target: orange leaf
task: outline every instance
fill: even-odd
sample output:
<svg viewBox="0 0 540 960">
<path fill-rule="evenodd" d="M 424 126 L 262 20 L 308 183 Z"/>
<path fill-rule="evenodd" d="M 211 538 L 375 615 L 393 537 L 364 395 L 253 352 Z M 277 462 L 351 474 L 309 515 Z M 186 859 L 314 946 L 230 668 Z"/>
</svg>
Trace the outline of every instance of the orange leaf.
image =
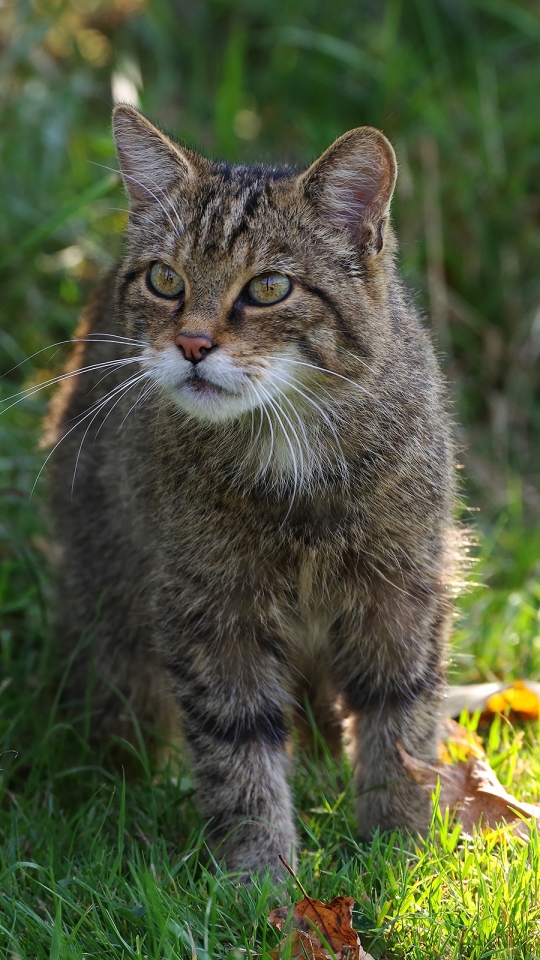
<svg viewBox="0 0 540 960">
<path fill-rule="evenodd" d="M 363 950 L 358 935 L 351 924 L 354 899 L 339 895 L 327 904 L 312 898 L 307 897 L 290 906 L 278 907 L 269 914 L 269 922 L 281 931 L 287 923 L 290 928 L 287 938 L 269 954 L 276 960 L 286 951 L 290 951 L 291 960 L 308 957 L 312 960 L 330 960 L 331 956 L 326 945 L 330 947 L 337 960 L 374 960 Z"/>
<path fill-rule="evenodd" d="M 540 682 L 528 680 L 518 680 L 510 684 L 502 682 L 495 682 L 447 687 L 445 710 L 453 717 L 459 716 L 463 710 L 467 709 L 470 713 L 480 710 L 488 721 L 494 713 L 506 712 L 510 709 L 518 718 L 524 720 L 535 719 L 539 716 L 540 693 Z"/>
<path fill-rule="evenodd" d="M 500 692 L 494 694 L 487 700 L 486 707 L 487 711 L 494 713 L 505 713 L 510 709 L 522 719 L 527 720 L 537 719 L 539 714 L 539 700 L 537 695 L 533 690 L 529 689 L 526 683 L 521 680 L 517 680 L 508 688 Z"/>
</svg>

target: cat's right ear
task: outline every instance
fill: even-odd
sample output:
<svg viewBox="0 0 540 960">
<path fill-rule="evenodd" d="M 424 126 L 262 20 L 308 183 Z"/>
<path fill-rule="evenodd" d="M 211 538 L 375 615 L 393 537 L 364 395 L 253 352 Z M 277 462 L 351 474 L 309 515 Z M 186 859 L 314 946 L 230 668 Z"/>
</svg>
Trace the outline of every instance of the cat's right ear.
<svg viewBox="0 0 540 960">
<path fill-rule="evenodd" d="M 169 192 L 173 186 L 183 182 L 187 186 L 188 182 L 195 178 L 195 171 L 192 164 L 182 149 L 162 133 L 134 108 L 120 103 L 113 111 L 113 130 L 118 160 L 126 191 L 134 208 L 143 207 L 153 202 L 162 202 L 163 194 Z"/>
<path fill-rule="evenodd" d="M 300 183 L 305 193 L 327 225 L 339 231 L 348 233 L 355 246 L 378 254 L 383 249 L 385 229 L 397 175 L 397 164 L 394 151 L 389 141 L 380 131 L 372 127 L 359 127 L 341 136 L 300 178 Z"/>
</svg>

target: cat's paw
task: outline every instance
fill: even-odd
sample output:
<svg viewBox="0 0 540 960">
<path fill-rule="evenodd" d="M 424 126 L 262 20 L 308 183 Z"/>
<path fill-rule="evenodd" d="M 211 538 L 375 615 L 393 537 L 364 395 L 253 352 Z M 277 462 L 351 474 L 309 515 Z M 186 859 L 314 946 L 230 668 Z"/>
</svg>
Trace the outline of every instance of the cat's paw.
<svg viewBox="0 0 540 960">
<path fill-rule="evenodd" d="M 420 786 L 412 781 L 401 780 L 388 786 L 368 790 L 358 795 L 356 811 L 359 832 L 362 839 L 370 840 L 377 829 L 384 831 L 400 830 L 408 833 L 425 835 L 429 827 L 432 809 L 430 798 Z"/>
<path fill-rule="evenodd" d="M 242 824 L 220 843 L 214 845 L 214 854 L 217 860 L 224 861 L 227 873 L 235 883 L 250 885 L 254 876 L 262 878 L 268 874 L 274 884 L 282 883 L 287 874 L 286 868 L 283 864 L 281 857 L 294 868 L 296 839 L 292 832 L 281 836 L 275 830 L 255 830 L 255 824 Z"/>
</svg>

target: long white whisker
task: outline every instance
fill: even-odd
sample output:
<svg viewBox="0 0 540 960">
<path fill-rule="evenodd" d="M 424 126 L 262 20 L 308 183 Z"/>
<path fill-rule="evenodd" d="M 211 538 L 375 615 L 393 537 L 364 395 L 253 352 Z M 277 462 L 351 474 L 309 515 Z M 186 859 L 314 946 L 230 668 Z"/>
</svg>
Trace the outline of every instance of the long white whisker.
<svg viewBox="0 0 540 960">
<path fill-rule="evenodd" d="M 76 422 L 67 432 L 62 435 L 46 458 L 37 475 L 31 490 L 30 497 L 31 498 L 40 477 L 48 462 L 62 441 L 68 436 L 90 416 L 96 412 L 96 407 L 98 412 L 112 397 L 116 395 L 117 391 L 125 385 L 121 384 L 113 389 L 105 398 L 101 398 L 87 411 L 81 416 L 76 418 Z"/>
<path fill-rule="evenodd" d="M 119 433 L 129 416 L 136 407 L 145 401 L 148 396 L 154 391 L 158 389 L 159 384 L 151 381 L 149 385 L 144 386 L 134 404 L 130 408 L 122 420 L 117 432 Z"/>
<path fill-rule="evenodd" d="M 372 373 L 376 375 L 376 372 L 373 367 L 372 367 L 362 358 L 352 353 L 351 351 L 344 349 L 343 353 L 344 352 L 348 354 Z"/>
<path fill-rule="evenodd" d="M 294 473 L 294 486 L 291 501 L 294 499 L 299 484 L 298 477 L 298 466 L 295 452 L 291 441 L 279 413 L 277 406 L 273 401 L 271 397 L 262 384 L 258 384 L 263 393 L 263 396 L 266 396 L 268 404 L 272 410 L 281 428 L 284 437 L 290 451 Z M 289 420 L 289 425 L 291 425 Z"/>
<path fill-rule="evenodd" d="M 274 378 L 292 389 L 305 399 L 317 412 L 324 420 L 327 424 L 333 436 L 345 473 L 348 472 L 346 458 L 337 432 L 333 423 L 321 406 L 307 395 L 311 394 L 319 400 L 321 398 L 303 383 L 304 390 L 301 390 L 298 386 L 290 381 L 278 376 L 274 373 Z M 297 413 L 297 415 L 300 422 L 300 418 Z"/>
<path fill-rule="evenodd" d="M 107 413 L 97 430 L 94 439 L 94 443 L 103 427 L 106 421 L 125 394 L 127 392 L 133 387 L 148 377 L 148 373 L 144 371 L 140 374 L 136 375 L 126 382 L 120 385 L 120 388 L 127 386 L 127 390 L 125 389 L 122 391 L 117 389 L 120 395 Z M 114 396 L 115 390 L 107 397 L 107 401 Z"/>
<path fill-rule="evenodd" d="M 94 400 L 84 413 L 75 416 L 66 421 L 66 423 L 71 423 L 75 421 L 82 423 L 85 418 L 95 412 L 100 410 L 102 405 L 105 404 L 116 395 L 116 394 L 128 381 L 130 382 L 136 377 L 142 376 L 146 375 L 137 373 L 127 380 L 125 380 L 113 387 L 103 396 L 101 396 Z"/>
<path fill-rule="evenodd" d="M 62 374 L 45 382 L 26 389 L 0 402 L 6 403 L 9 399 L 14 401 L 0 411 L 0 414 L 4 414 L 14 406 L 26 399 L 53 385 L 64 381 L 88 372 L 109 367 L 117 368 L 121 366 L 136 362 L 140 362 L 140 358 L 123 358 L 121 359 L 95 364 Z"/>
<path fill-rule="evenodd" d="M 274 447 L 274 432 L 272 423 L 265 405 L 264 399 L 259 392 L 253 383 L 250 385 L 258 400 L 259 404 L 259 408 L 261 411 L 261 423 L 259 429 L 259 433 L 262 428 L 263 416 L 265 416 L 268 422 L 270 433 L 270 446 L 268 456 L 264 467 L 259 471 L 261 475 L 267 471 L 272 459 Z"/>
<path fill-rule="evenodd" d="M 291 399 L 286 394 L 277 384 L 278 382 L 285 383 L 289 382 L 278 377 L 274 379 L 272 384 L 275 388 L 279 396 L 289 407 L 301 431 L 305 446 L 303 448 L 299 441 L 295 431 L 295 438 L 299 446 L 299 451 L 303 463 L 304 455 L 311 451 L 311 445 L 302 419 L 299 413 Z"/>
<path fill-rule="evenodd" d="M 88 392 L 87 396 L 89 396 L 91 392 L 95 390 L 105 379 L 115 372 L 117 368 L 113 368 L 105 373 L 91 388 Z"/>
<path fill-rule="evenodd" d="M 147 236 L 150 236 L 161 244 L 163 243 L 163 235 L 157 232 L 156 224 L 154 220 L 146 214 L 138 211 L 130 210 L 127 208 L 121 208 L 109 207 L 108 210 L 122 212 L 127 214 L 131 217 L 137 218 L 154 229 L 147 230 Z"/>
<path fill-rule="evenodd" d="M 171 208 L 177 219 L 180 230 L 179 232 L 170 215 L 165 206 L 147 185 L 133 176 L 121 171 L 123 177 L 138 184 L 144 190 L 156 201 L 170 222 L 174 235 L 179 239 L 185 231 L 184 226 L 176 209 L 171 204 Z M 155 179 L 149 177 L 150 182 L 154 184 L 169 203 L 169 199 L 165 191 L 159 185 Z M 118 171 L 111 167 L 91 161 L 95 165 L 118 174 Z"/>
<path fill-rule="evenodd" d="M 250 408 L 251 420 L 250 443 L 249 445 L 251 449 L 253 446 L 254 440 L 255 418 L 255 414 L 254 412 L 255 408 L 252 404 Z"/>
<path fill-rule="evenodd" d="M 278 396 L 288 404 L 298 423 L 304 439 L 306 446 L 304 447 L 301 442 L 294 424 L 285 411 L 282 406 L 277 405 L 290 427 L 292 436 L 296 442 L 298 448 L 301 484 L 303 484 L 306 472 L 305 467 L 305 459 L 308 454 L 310 447 L 306 432 L 303 424 L 292 402 L 280 388 L 275 384 L 275 388 Z"/>
<path fill-rule="evenodd" d="M 85 439 L 88 433 L 99 414 L 114 396 L 118 397 L 110 409 L 96 432 L 95 440 L 101 429 L 105 421 L 126 393 L 142 379 L 147 375 L 144 373 L 136 375 L 127 381 L 117 386 L 99 402 L 97 407 L 85 430 L 79 446 L 75 461 L 71 487 L 71 495 L 73 496 L 76 475 L 81 454 Z"/>
<path fill-rule="evenodd" d="M 252 384 L 250 384 L 250 389 L 254 392 L 256 396 L 258 401 L 258 405 L 254 408 L 252 407 L 253 413 L 257 412 L 259 415 L 259 423 L 258 427 L 257 432 L 254 437 L 252 433 L 252 446 L 255 447 L 258 443 L 262 428 L 264 420 L 264 416 L 263 412 L 261 408 L 262 401 L 260 395 L 258 395 L 254 389 Z"/>
<path fill-rule="evenodd" d="M 126 344 L 138 346 L 147 347 L 148 343 L 142 340 L 137 340 L 133 338 L 115 334 L 111 334 L 101 331 L 99 333 L 93 334 L 91 331 L 86 338 L 72 338 L 71 342 L 100 342 L 109 343 L 107 342 L 117 343 L 121 345 Z M 102 340 L 99 338 L 105 338 Z"/>
<path fill-rule="evenodd" d="M 130 338 L 118 337 L 116 335 L 100 333 L 99 338 L 106 337 L 109 339 L 98 339 L 98 337 L 90 334 L 88 337 L 80 338 L 75 337 L 68 340 L 61 341 L 47 345 L 24 359 L 4 373 L 0 379 L 9 375 L 25 363 L 28 362 L 46 350 L 50 350 L 64 345 L 89 342 L 90 343 L 117 343 L 122 346 L 126 344 L 135 346 L 148 347 L 147 343 Z"/>
<path fill-rule="evenodd" d="M 361 385 L 351 380 L 343 375 L 331 370 L 313 364 L 284 357 L 275 357 L 269 356 L 268 359 L 284 362 L 296 364 L 334 376 L 348 383 L 368 396 L 381 406 L 388 414 L 394 422 L 396 419 L 391 410 L 375 395 Z"/>
</svg>

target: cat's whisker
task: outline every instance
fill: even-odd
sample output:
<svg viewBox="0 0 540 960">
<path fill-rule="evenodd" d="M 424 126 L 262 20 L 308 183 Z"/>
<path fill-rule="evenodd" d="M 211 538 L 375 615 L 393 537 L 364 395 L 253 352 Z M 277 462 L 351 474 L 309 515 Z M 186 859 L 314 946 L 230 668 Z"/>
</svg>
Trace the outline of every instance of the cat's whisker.
<svg viewBox="0 0 540 960">
<path fill-rule="evenodd" d="M 107 334 L 102 332 L 98 336 L 94 336 L 90 333 L 87 337 L 76 337 L 50 344 L 36 351 L 15 365 L 4 373 L 0 379 L 8 376 L 24 364 L 35 358 L 45 351 L 54 349 L 66 345 L 89 342 L 92 343 L 117 343 L 121 345 L 129 344 L 135 346 L 147 347 L 149 345 L 144 342 L 125 337 L 120 337 L 114 334 Z"/>
<path fill-rule="evenodd" d="M 375 369 L 368 364 L 365 359 L 358 356 L 348 350 L 344 349 L 343 353 L 344 352 L 349 355 L 372 373 L 372 374 L 376 374 Z"/>
<path fill-rule="evenodd" d="M 297 409 L 291 399 L 287 394 L 276 385 L 276 390 L 279 396 L 286 405 L 290 408 L 291 414 L 297 423 L 303 439 L 303 446 L 299 441 L 299 448 L 303 462 L 306 457 L 308 462 L 312 462 L 312 448 L 305 426 L 304 422 Z"/>
<path fill-rule="evenodd" d="M 354 381 L 335 371 L 325 368 L 303 361 L 299 361 L 291 358 L 283 357 L 275 357 L 269 356 L 268 359 L 274 360 L 280 362 L 285 362 L 299 365 L 334 376 L 348 383 L 375 401 L 389 416 L 396 423 L 397 419 L 389 408 L 374 394 L 366 388 Z"/>
<path fill-rule="evenodd" d="M 120 393 L 120 394 L 113 405 L 108 411 L 102 422 L 99 426 L 94 437 L 94 441 L 96 440 L 104 425 L 108 418 L 111 414 L 124 395 L 126 393 L 133 387 L 147 379 L 148 375 L 145 371 L 140 374 L 136 375 L 128 382 L 119 386 L 127 386 L 127 389 Z M 111 395 L 106 399 L 112 399 Z"/>
<path fill-rule="evenodd" d="M 85 430 L 79 446 L 75 461 L 71 487 L 71 494 L 73 495 L 77 470 L 84 442 L 88 433 L 99 414 L 114 397 L 118 397 L 106 415 L 95 434 L 94 441 L 95 441 L 107 418 L 127 392 L 140 381 L 145 378 L 146 374 L 142 374 L 138 374 L 114 388 L 92 408 L 94 414 L 91 419 Z M 76 426 L 80 425 L 80 421 L 74 425 Z"/>
<path fill-rule="evenodd" d="M 299 487 L 299 482 L 298 463 L 292 442 L 281 418 L 277 405 L 273 400 L 269 393 L 262 384 L 258 384 L 264 396 L 266 396 L 268 405 L 274 414 L 281 429 L 282 433 L 290 452 L 294 475 L 294 484 L 292 498 L 293 501 Z M 289 419 L 284 415 L 294 434 L 294 429 Z"/>
<path fill-rule="evenodd" d="M 302 485 L 304 485 L 306 470 L 306 457 L 309 464 L 311 460 L 311 448 L 303 422 L 299 414 L 291 400 L 286 396 L 285 392 L 278 387 L 277 384 L 273 384 L 276 392 L 280 400 L 286 403 L 299 426 L 305 445 L 303 445 L 294 425 L 285 412 L 282 406 L 280 408 L 283 415 L 291 427 L 292 435 L 297 443 L 300 462 L 300 470 Z"/>
<path fill-rule="evenodd" d="M 110 376 L 115 372 L 117 368 L 113 368 L 105 373 L 91 388 L 87 395 L 89 396 L 106 378 Z M 141 358 L 137 358 L 138 360 Z"/>
<path fill-rule="evenodd" d="M 254 438 L 252 434 L 252 445 L 257 445 L 261 432 L 264 419 L 263 411 L 261 409 L 261 399 L 257 394 L 258 405 L 251 408 L 254 415 L 255 415 L 255 411 L 259 413 L 259 423 L 257 432 Z M 250 392 L 253 392 L 253 385 L 249 383 L 249 388 Z"/>
<path fill-rule="evenodd" d="M 304 384 L 304 391 L 289 380 L 281 377 L 274 373 L 274 379 L 292 389 L 305 399 L 307 403 L 311 405 L 319 415 L 327 424 L 331 432 L 334 439 L 342 466 L 345 477 L 348 472 L 346 458 L 337 432 L 330 418 L 318 403 L 308 396 L 309 392 L 318 399 L 320 398 Z M 292 408 L 295 409 L 300 422 L 300 418 L 293 404 L 291 403 Z"/>
<path fill-rule="evenodd" d="M 90 415 L 101 408 L 102 404 L 106 404 L 127 381 L 123 380 L 120 384 L 117 384 L 113 387 L 103 396 L 101 396 L 94 400 L 86 412 L 87 415 Z M 71 423 L 74 421 L 79 420 L 80 415 L 78 413 L 77 416 L 66 421 L 67 423 Z M 133 375 L 135 377 L 142 375 L 138 373 Z"/>
<path fill-rule="evenodd" d="M 131 363 L 140 362 L 140 358 L 123 358 L 91 365 L 71 371 L 50 379 L 41 384 L 37 384 L 7 398 L 0 403 L 6 403 L 13 401 L 0 411 L 0 415 L 5 413 L 17 404 L 30 397 L 53 385 L 83 374 L 108 367 L 115 369 Z"/>
<path fill-rule="evenodd" d="M 60 444 L 79 426 L 87 419 L 100 410 L 125 384 L 124 383 L 114 388 L 107 394 L 105 398 L 101 398 L 94 404 L 83 414 L 75 418 L 74 424 L 60 438 L 48 454 L 37 475 L 30 493 L 31 498 L 42 473 L 49 461 Z M 70 420 L 65 422 L 71 422 Z"/>
<path fill-rule="evenodd" d="M 135 217 L 155 228 L 156 225 L 150 216 L 141 212 L 133 210 L 130 211 L 129 208 L 125 208 L 109 207 L 107 210 L 125 213 L 130 217 Z M 147 236 L 151 236 L 161 244 L 162 242 L 162 236 L 155 229 L 147 232 Z"/>
<path fill-rule="evenodd" d="M 268 423 L 270 434 L 270 442 L 268 456 L 264 468 L 259 469 L 259 475 L 264 475 L 267 471 L 272 460 L 274 448 L 274 432 L 272 422 L 267 410 L 264 398 L 260 394 L 257 388 L 254 384 L 250 384 L 251 387 L 258 401 L 259 407 L 261 411 L 261 420 L 260 429 L 262 428 L 263 416 L 266 417 Z"/>
<path fill-rule="evenodd" d="M 152 392 L 158 390 L 158 384 L 154 382 L 151 382 L 144 386 L 135 402 L 132 405 L 120 423 L 117 433 L 119 433 L 130 415 L 135 408 L 145 402 L 146 399 L 150 396 Z"/>
<path fill-rule="evenodd" d="M 250 448 L 252 447 L 254 440 L 255 418 L 254 420 L 255 416 L 253 404 L 250 408 L 251 420 L 250 443 Z"/>
<path fill-rule="evenodd" d="M 125 344 L 144 347 L 148 347 L 148 342 L 117 334 L 109 334 L 101 330 L 98 334 L 95 335 L 90 332 L 86 337 L 82 338 L 74 337 L 70 342 L 78 343 L 79 342 L 98 342 L 109 343 L 107 342 L 117 343 L 121 345 Z"/>
<path fill-rule="evenodd" d="M 143 182 L 124 170 L 122 172 L 123 177 L 135 183 L 148 193 L 156 202 L 165 214 L 171 225 L 175 236 L 180 239 L 185 231 L 184 225 L 175 207 L 169 202 L 170 207 L 177 219 L 180 232 L 178 230 L 165 206 L 152 190 Z M 146 172 L 147 179 L 156 186 L 168 202 L 169 198 L 167 194 L 154 178 L 149 177 Z M 94 165 L 101 167 L 118 175 L 118 170 L 109 166 L 99 163 L 93 162 Z"/>
</svg>

